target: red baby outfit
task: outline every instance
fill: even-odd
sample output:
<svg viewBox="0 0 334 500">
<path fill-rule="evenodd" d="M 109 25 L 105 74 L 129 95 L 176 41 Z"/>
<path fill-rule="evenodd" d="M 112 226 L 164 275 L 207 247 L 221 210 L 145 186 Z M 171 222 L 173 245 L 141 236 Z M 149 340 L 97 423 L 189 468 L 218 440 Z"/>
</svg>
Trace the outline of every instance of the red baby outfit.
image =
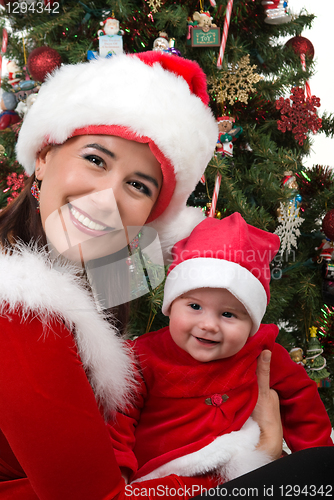
<svg viewBox="0 0 334 500">
<path fill-rule="evenodd" d="M 124 413 L 118 415 L 116 423 L 109 425 L 118 464 L 132 470 L 132 480 L 164 476 L 177 471 L 183 475 L 191 475 L 216 469 L 227 479 L 253 468 L 261 452 L 254 451 L 259 435 L 257 424 L 249 419 L 257 401 L 258 393 L 256 378 L 257 358 L 264 348 L 272 350 L 271 373 L 271 387 L 278 392 L 281 404 L 281 413 L 285 439 L 292 452 L 311 447 L 332 445 L 330 422 L 317 390 L 317 386 L 308 376 L 304 368 L 294 363 L 284 348 L 274 342 L 279 329 L 274 325 L 262 325 L 256 335 L 250 337 L 243 349 L 232 357 L 207 363 L 197 361 L 175 344 L 170 335 L 168 327 L 142 336 L 132 343 L 135 357 L 142 380 L 136 404 Z"/>
</svg>

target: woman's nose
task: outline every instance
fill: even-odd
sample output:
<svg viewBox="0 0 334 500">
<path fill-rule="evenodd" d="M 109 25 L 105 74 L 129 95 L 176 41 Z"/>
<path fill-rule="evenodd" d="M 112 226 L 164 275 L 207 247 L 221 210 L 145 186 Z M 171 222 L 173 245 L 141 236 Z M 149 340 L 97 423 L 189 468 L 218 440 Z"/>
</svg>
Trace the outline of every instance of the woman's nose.
<svg viewBox="0 0 334 500">
<path fill-rule="evenodd" d="M 93 192 L 89 195 L 92 203 L 99 209 L 103 211 L 113 211 L 117 208 L 117 204 L 115 194 L 113 188 L 110 187 L 106 189 L 97 190 Z"/>
</svg>

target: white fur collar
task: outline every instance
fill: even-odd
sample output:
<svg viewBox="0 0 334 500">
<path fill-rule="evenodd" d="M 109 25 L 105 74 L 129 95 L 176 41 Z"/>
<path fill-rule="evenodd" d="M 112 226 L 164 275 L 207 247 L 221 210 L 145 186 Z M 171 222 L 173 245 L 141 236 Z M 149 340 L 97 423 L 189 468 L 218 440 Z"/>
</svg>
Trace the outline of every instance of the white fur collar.
<svg viewBox="0 0 334 500">
<path fill-rule="evenodd" d="M 98 402 L 102 404 L 106 413 L 112 410 L 126 406 L 126 398 L 132 387 L 132 376 L 130 359 L 121 339 L 116 336 L 117 330 L 104 320 L 102 315 L 97 312 L 94 301 L 83 287 L 72 266 L 62 263 L 52 263 L 46 251 L 21 245 L 12 255 L 0 253 L 0 314 L 18 311 L 22 314 L 22 321 L 31 313 L 40 318 L 45 325 L 52 319 L 64 321 L 69 328 L 75 327 L 75 338 L 80 356 L 84 367 L 87 371 L 89 379 Z"/>
</svg>

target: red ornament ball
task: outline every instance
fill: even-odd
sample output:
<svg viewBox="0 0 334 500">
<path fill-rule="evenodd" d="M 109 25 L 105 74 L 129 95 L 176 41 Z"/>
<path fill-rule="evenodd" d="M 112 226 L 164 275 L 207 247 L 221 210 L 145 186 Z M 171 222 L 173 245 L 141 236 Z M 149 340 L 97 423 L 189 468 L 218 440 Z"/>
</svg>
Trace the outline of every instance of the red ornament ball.
<svg viewBox="0 0 334 500">
<path fill-rule="evenodd" d="M 61 65 L 61 56 L 56 50 L 46 46 L 35 48 L 29 55 L 27 64 L 29 72 L 32 78 L 37 81 L 42 82 L 45 80 L 46 76 Z"/>
<path fill-rule="evenodd" d="M 332 209 L 326 214 L 322 222 L 322 229 L 325 235 L 332 241 L 334 241 L 334 209 Z"/>
<path fill-rule="evenodd" d="M 306 38 L 301 36 L 296 36 L 287 41 L 285 45 L 288 47 L 292 47 L 295 53 L 299 55 L 304 54 L 308 57 L 312 59 L 313 59 L 314 55 L 314 47 L 312 43 Z"/>
</svg>

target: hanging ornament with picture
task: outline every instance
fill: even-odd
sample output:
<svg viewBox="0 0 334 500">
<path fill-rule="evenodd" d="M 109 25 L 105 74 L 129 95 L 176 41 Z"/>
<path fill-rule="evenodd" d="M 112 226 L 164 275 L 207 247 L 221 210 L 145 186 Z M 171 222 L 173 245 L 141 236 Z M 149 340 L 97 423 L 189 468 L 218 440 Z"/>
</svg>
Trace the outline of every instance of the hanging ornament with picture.
<svg viewBox="0 0 334 500">
<path fill-rule="evenodd" d="M 204 11 L 203 6 L 203 0 L 200 0 L 200 11 L 195 11 L 191 18 L 188 19 L 187 45 L 191 45 L 193 47 L 216 47 L 220 45 L 220 29 L 217 25 L 213 23 L 213 19 L 209 11 Z M 213 7 L 216 2 L 210 2 Z"/>
</svg>

